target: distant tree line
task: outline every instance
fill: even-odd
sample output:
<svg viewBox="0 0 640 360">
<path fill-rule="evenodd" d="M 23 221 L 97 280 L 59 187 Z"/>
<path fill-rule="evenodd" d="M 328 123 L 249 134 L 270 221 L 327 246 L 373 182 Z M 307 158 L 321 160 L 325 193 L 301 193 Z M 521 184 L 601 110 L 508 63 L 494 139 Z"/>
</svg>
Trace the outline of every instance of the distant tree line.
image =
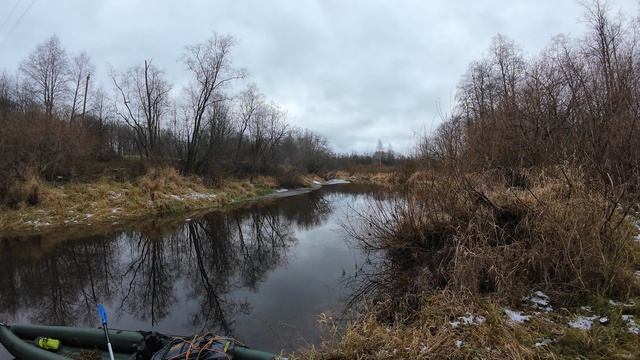
<svg viewBox="0 0 640 360">
<path fill-rule="evenodd" d="M 433 134 L 425 137 L 420 145 L 420 154 L 433 166 L 463 166 L 467 169 L 476 170 L 500 168 L 513 169 L 564 164 L 574 164 L 587 170 L 597 179 L 610 183 L 627 185 L 636 192 L 640 183 L 640 72 L 639 23 L 637 18 L 627 19 L 621 15 L 613 16 L 609 8 L 599 0 L 586 5 L 586 21 L 589 31 L 580 40 L 558 35 L 537 57 L 525 58 L 520 48 L 511 40 L 501 35 L 495 37 L 487 55 L 471 64 L 458 87 L 455 109 Z"/>
<path fill-rule="evenodd" d="M 252 83 L 239 92 L 234 90 L 242 87 L 247 76 L 245 71 L 234 66 L 232 59 L 234 40 L 231 36 L 214 35 L 206 41 L 186 47 L 181 59 L 189 81 L 188 86 L 175 92 L 162 69 L 155 66 L 151 60 L 145 60 L 123 71 L 110 70 L 111 83 L 108 90 L 94 82 L 95 67 L 86 53 L 69 54 L 55 35 L 39 44 L 21 64 L 16 74 L 0 73 L 0 200 L 10 189 L 13 180 L 36 176 L 49 179 L 74 177 L 82 163 L 127 158 L 142 159 L 146 164 L 175 166 L 187 174 L 197 174 L 212 182 L 225 176 L 246 176 L 298 172 L 318 172 L 324 170 L 333 156 L 326 138 L 313 132 L 292 126 L 287 120 L 286 111 L 270 100 Z"/>
</svg>

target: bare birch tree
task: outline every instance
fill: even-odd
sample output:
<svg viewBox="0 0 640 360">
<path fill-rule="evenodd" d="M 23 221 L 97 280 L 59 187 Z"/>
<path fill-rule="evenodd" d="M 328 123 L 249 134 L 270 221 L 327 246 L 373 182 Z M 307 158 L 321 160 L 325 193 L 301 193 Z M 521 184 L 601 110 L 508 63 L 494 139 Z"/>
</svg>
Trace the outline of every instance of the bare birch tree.
<svg viewBox="0 0 640 360">
<path fill-rule="evenodd" d="M 144 65 L 133 67 L 123 74 L 112 74 L 112 80 L 116 89 L 116 113 L 125 123 L 135 131 L 138 150 L 141 156 L 147 159 L 153 159 L 158 157 L 158 141 L 160 136 L 162 119 L 169 108 L 169 92 L 171 87 L 164 77 L 164 73 L 145 59 Z"/>
<path fill-rule="evenodd" d="M 55 35 L 36 47 L 36 49 L 20 64 L 20 70 L 24 77 L 28 90 L 33 93 L 44 107 L 46 116 L 51 117 L 62 99 L 67 91 L 69 61 L 67 53 L 62 47 L 59 40 Z"/>
<path fill-rule="evenodd" d="M 213 146 L 210 142 L 215 141 L 213 137 L 207 135 L 206 128 L 213 126 L 216 114 L 216 103 L 226 101 L 227 97 L 223 94 L 224 87 L 234 80 L 245 77 L 244 71 L 233 69 L 230 54 L 235 40 L 230 36 L 219 36 L 215 33 L 213 37 L 204 42 L 187 47 L 183 60 L 187 70 L 192 75 L 192 82 L 186 90 L 187 96 L 187 104 L 185 113 L 187 129 L 184 156 L 184 167 L 187 172 L 200 170 Z"/>
</svg>

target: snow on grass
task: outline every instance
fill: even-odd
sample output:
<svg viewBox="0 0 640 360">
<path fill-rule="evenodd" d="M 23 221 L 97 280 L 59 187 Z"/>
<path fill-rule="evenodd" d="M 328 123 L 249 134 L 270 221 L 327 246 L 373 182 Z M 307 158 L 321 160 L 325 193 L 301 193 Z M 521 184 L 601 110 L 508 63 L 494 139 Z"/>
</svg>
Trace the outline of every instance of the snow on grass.
<svg viewBox="0 0 640 360">
<path fill-rule="evenodd" d="M 118 193 L 114 191 L 110 191 L 106 193 L 111 199 L 116 200 L 114 199 L 118 199 L 123 195 L 120 193 Z"/>
<path fill-rule="evenodd" d="M 636 323 L 633 315 L 622 315 L 622 320 L 627 323 L 627 327 L 629 332 L 636 335 L 640 335 L 640 326 Z"/>
<path fill-rule="evenodd" d="M 554 341 L 550 339 L 546 338 L 545 338 L 540 341 L 535 343 L 535 347 L 538 347 L 547 346 L 553 343 Z"/>
<path fill-rule="evenodd" d="M 598 316 L 591 316 L 587 317 L 583 316 L 579 316 L 574 320 L 569 322 L 569 326 L 573 328 L 585 330 L 589 330 L 592 326 L 594 321 L 600 319 L 600 317 Z"/>
<path fill-rule="evenodd" d="M 344 184 L 348 184 L 352 182 L 346 180 L 340 179 L 330 179 L 323 184 L 328 185 Z"/>
<path fill-rule="evenodd" d="M 527 322 L 530 320 L 530 316 L 526 315 L 525 315 L 521 312 L 504 308 L 506 309 L 502 309 L 509 319 L 508 322 L 511 323 L 522 323 Z"/>
<path fill-rule="evenodd" d="M 208 200 L 212 200 L 216 198 L 216 196 L 215 194 L 205 193 L 195 192 L 195 191 L 185 195 L 191 199 L 196 200 L 202 200 L 200 199 Z"/>
<path fill-rule="evenodd" d="M 450 325 L 454 328 L 456 328 L 461 325 L 481 325 L 486 322 L 486 318 L 483 316 L 478 315 L 478 316 L 468 313 L 464 316 L 459 317 L 455 320 L 450 322 Z"/>
<path fill-rule="evenodd" d="M 632 306 L 635 306 L 635 302 L 632 300 L 628 303 L 624 303 L 617 301 L 613 300 L 609 300 L 609 304 L 613 306 L 634 307 Z"/>
<path fill-rule="evenodd" d="M 40 219 L 35 219 L 37 220 L 29 220 L 24 222 L 25 224 L 30 225 L 37 228 L 37 227 L 44 226 L 48 226 L 52 225 L 48 222 L 39 220 Z"/>
<path fill-rule="evenodd" d="M 289 190 L 285 188 L 283 188 L 275 190 L 276 193 L 281 193 L 289 191 Z"/>
<path fill-rule="evenodd" d="M 464 341 L 460 340 L 456 340 L 455 343 L 455 344 L 457 348 L 461 348 L 464 344 Z"/>
<path fill-rule="evenodd" d="M 553 311 L 553 308 L 549 304 L 551 299 L 547 295 L 540 291 L 536 291 L 531 295 L 522 299 L 524 303 L 529 303 L 532 308 L 541 310 L 547 312 Z"/>
</svg>

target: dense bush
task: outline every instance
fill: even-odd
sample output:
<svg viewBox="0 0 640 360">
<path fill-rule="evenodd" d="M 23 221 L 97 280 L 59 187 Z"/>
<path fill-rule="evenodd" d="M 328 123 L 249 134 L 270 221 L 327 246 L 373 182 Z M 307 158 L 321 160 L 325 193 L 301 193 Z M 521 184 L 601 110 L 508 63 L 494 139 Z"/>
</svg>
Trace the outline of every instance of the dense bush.
<svg viewBox="0 0 640 360">
<path fill-rule="evenodd" d="M 504 185 L 509 179 L 489 174 L 454 177 L 435 177 L 414 186 L 414 192 L 393 201 L 379 201 L 347 227 L 349 233 L 369 250 L 384 258 L 375 275 L 376 286 L 368 288 L 403 302 L 407 296 L 446 289 L 481 294 L 489 293 L 514 299 L 533 288 L 544 289 L 555 294 L 570 294 L 565 300 L 570 301 L 587 296 L 613 296 L 624 297 L 636 290 L 633 273 L 638 254 L 633 240 L 635 227 L 628 208 L 623 210 L 586 185 L 582 174 L 576 170 L 570 171 L 568 180 L 559 170 L 525 174 L 529 186 L 523 188 Z"/>
</svg>

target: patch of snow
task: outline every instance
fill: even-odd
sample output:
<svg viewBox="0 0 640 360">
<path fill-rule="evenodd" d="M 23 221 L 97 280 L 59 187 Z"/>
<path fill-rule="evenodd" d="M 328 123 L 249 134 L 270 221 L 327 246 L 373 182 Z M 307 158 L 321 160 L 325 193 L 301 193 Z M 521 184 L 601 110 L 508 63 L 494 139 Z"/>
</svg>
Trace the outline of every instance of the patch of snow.
<svg viewBox="0 0 640 360">
<path fill-rule="evenodd" d="M 289 190 L 285 188 L 283 188 L 275 190 L 276 193 L 281 193 L 289 191 Z"/>
<path fill-rule="evenodd" d="M 628 303 L 624 303 L 617 301 L 613 300 L 609 300 L 609 304 L 613 306 L 634 307 L 632 306 L 635 306 L 635 302 L 632 300 Z"/>
<path fill-rule="evenodd" d="M 192 192 L 187 195 L 186 196 L 194 200 L 198 200 L 202 199 L 207 200 L 211 200 L 217 197 L 216 196 L 215 194 L 204 193 L 194 192 L 196 191 Z"/>
<path fill-rule="evenodd" d="M 483 316 L 475 316 L 469 313 L 468 312 L 465 316 L 458 318 L 462 321 L 464 325 L 479 325 L 483 324 L 486 320 L 487 319 Z"/>
<path fill-rule="evenodd" d="M 609 323 L 609 318 L 605 316 L 599 319 L 599 323 L 603 325 L 605 325 Z"/>
<path fill-rule="evenodd" d="M 629 332 L 636 335 L 640 335 L 640 326 L 636 323 L 634 318 L 633 315 L 622 315 L 622 320 L 627 323 Z"/>
<path fill-rule="evenodd" d="M 185 221 L 185 222 L 189 222 L 192 220 L 190 218 L 186 218 Z"/>
<path fill-rule="evenodd" d="M 316 180 L 315 181 L 314 179 L 313 184 L 317 185 L 321 185 L 322 183 Z"/>
<path fill-rule="evenodd" d="M 464 341 L 460 340 L 456 340 L 455 343 L 456 347 L 460 348 L 464 345 Z"/>
<path fill-rule="evenodd" d="M 180 201 L 184 201 L 184 198 L 180 196 L 172 194 L 170 195 L 169 196 L 175 200 Z"/>
<path fill-rule="evenodd" d="M 85 213 L 85 218 L 88 219 L 94 216 L 94 214 L 88 213 L 86 215 Z"/>
<path fill-rule="evenodd" d="M 24 222 L 25 224 L 30 225 L 37 228 L 37 227 L 44 226 L 48 226 L 52 225 L 48 222 L 39 220 L 40 219 L 35 219 L 37 220 L 29 220 Z"/>
<path fill-rule="evenodd" d="M 579 316 L 574 320 L 569 322 L 569 327 L 585 330 L 589 330 L 592 326 L 594 321 L 599 319 L 599 316 L 593 316 L 587 317 L 583 316 Z"/>
<path fill-rule="evenodd" d="M 522 323 L 527 322 L 530 320 L 530 316 L 526 315 L 523 315 L 521 312 L 512 310 L 505 308 L 503 310 L 509 319 L 509 322 L 514 323 Z"/>
<path fill-rule="evenodd" d="M 589 306 L 582 306 L 580 309 L 587 312 L 592 312 L 592 308 Z"/>
<path fill-rule="evenodd" d="M 549 296 L 540 291 L 536 291 L 531 295 L 522 299 L 523 301 L 531 303 L 531 308 L 542 310 L 546 312 L 550 312 L 554 310 L 549 304 L 550 300 Z"/>
<path fill-rule="evenodd" d="M 640 278 L 640 270 L 636 271 L 635 270 L 634 275 L 639 278 Z"/>
<path fill-rule="evenodd" d="M 539 347 L 546 346 L 551 345 L 549 344 L 553 343 L 553 340 L 545 338 L 540 341 L 535 343 L 535 347 Z"/>
<path fill-rule="evenodd" d="M 122 195 L 119 193 L 112 191 L 110 191 L 107 193 L 111 199 L 117 199 L 121 197 Z"/>
<path fill-rule="evenodd" d="M 339 179 L 330 179 L 323 184 L 325 185 L 329 185 L 346 184 L 350 184 L 351 182 L 347 180 Z"/>
<path fill-rule="evenodd" d="M 112 208 L 111 211 L 113 213 L 117 213 L 122 210 L 121 209 L 121 208 Z"/>
<path fill-rule="evenodd" d="M 458 317 L 457 320 L 451 321 L 450 324 L 453 328 L 456 328 L 461 325 L 480 325 L 486 322 L 486 318 L 483 316 L 478 315 L 478 316 L 468 313 L 464 316 Z"/>
</svg>

